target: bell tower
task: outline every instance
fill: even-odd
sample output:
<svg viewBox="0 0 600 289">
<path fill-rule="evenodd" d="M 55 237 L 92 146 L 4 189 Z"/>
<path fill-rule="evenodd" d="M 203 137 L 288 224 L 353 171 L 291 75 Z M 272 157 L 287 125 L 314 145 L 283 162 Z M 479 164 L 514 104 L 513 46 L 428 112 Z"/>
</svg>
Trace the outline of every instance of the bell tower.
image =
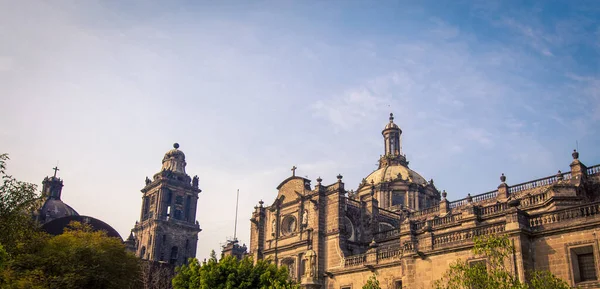
<svg viewBox="0 0 600 289">
<path fill-rule="evenodd" d="M 167 152 L 163 158 L 161 170 L 153 176 L 153 180 L 146 177 L 144 189 L 140 190 L 143 194 L 140 218 L 132 231 L 135 236 L 135 253 L 140 258 L 155 261 L 169 262 L 178 266 L 187 262 L 188 258 L 195 257 L 198 238 L 198 234 L 201 230 L 196 219 L 196 213 L 198 196 L 201 191 L 198 184 L 199 180 L 197 176 L 191 178 L 186 172 L 185 154 L 179 150 L 179 144 L 175 143 L 172 149 Z"/>
<path fill-rule="evenodd" d="M 399 165 L 408 166 L 408 162 L 406 161 L 406 157 L 402 154 L 401 139 L 402 130 L 394 122 L 394 118 L 393 113 L 390 113 L 389 122 L 385 127 L 382 133 L 384 140 L 384 148 L 385 152 L 383 156 L 381 156 L 379 163 L 379 168 L 391 165 Z"/>
</svg>

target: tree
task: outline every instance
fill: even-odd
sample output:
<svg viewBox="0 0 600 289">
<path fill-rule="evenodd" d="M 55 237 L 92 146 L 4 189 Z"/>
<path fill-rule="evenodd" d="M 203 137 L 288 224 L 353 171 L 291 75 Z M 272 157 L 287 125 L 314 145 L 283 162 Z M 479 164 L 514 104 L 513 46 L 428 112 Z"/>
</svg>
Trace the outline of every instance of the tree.
<svg viewBox="0 0 600 289">
<path fill-rule="evenodd" d="M 232 256 L 226 256 L 217 262 L 216 255 L 213 250 L 209 259 L 201 264 L 196 258 L 190 259 L 189 264 L 181 266 L 176 269 L 177 274 L 173 280 L 173 289 L 225 289 L 234 288 L 247 289 L 264 288 L 289 289 L 298 288 L 297 284 L 290 280 L 286 267 L 277 268 L 277 266 L 264 260 L 258 260 L 255 265 L 250 256 L 240 260 Z"/>
<path fill-rule="evenodd" d="M 120 239 L 107 236 L 106 232 L 102 231 L 94 232 L 90 226 L 76 222 L 72 222 L 62 235 L 48 238 L 32 251 L 14 256 L 8 276 L 9 288 L 87 288 L 91 289 L 98 288 L 110 288 L 121 289 L 134 288 L 139 285 L 139 261 L 133 254 L 126 252 L 125 248 Z"/>
<path fill-rule="evenodd" d="M 0 233 L 0 243 L 9 255 L 17 254 L 20 250 L 24 250 L 29 240 L 37 238 L 39 233 L 37 226 L 31 215 L 39 204 L 40 198 L 36 191 L 36 185 L 19 181 L 6 173 L 7 166 L 6 161 L 10 159 L 7 154 L 0 154 L 0 176 L 1 180 L 0 187 Z"/>
<path fill-rule="evenodd" d="M 515 250 L 510 240 L 507 236 L 492 236 L 488 236 L 474 239 L 473 253 L 478 256 L 483 257 L 485 261 L 471 264 L 459 259 L 453 263 L 447 271 L 442 279 L 438 280 L 434 283 L 434 288 L 439 289 L 490 289 L 494 288 L 505 289 L 540 289 L 547 288 L 566 289 L 571 287 L 564 281 L 547 271 L 535 271 L 529 272 L 530 282 L 528 283 L 521 282 L 506 266 Z"/>
<path fill-rule="evenodd" d="M 366 283 L 362 288 L 363 289 L 381 289 L 380 284 L 375 275 L 373 274 L 374 275 L 370 276 Z"/>
</svg>

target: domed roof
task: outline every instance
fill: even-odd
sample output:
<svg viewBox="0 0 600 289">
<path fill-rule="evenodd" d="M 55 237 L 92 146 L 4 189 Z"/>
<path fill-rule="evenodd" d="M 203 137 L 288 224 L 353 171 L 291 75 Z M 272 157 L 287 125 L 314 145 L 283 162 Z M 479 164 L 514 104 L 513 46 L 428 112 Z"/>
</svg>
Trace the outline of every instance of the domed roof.
<svg viewBox="0 0 600 289">
<path fill-rule="evenodd" d="M 178 150 L 180 144 L 176 143 L 173 146 L 174 148 L 168 151 L 165 155 L 162 161 L 162 170 L 166 170 L 183 173 L 185 174 L 185 165 L 186 167 L 185 159 L 185 155 L 182 151 Z"/>
<path fill-rule="evenodd" d="M 184 160 L 185 160 L 185 155 L 182 151 L 178 150 L 179 146 L 179 144 L 178 143 L 174 143 L 173 146 L 174 148 L 168 151 L 165 155 L 163 159 L 163 162 L 170 158 L 180 158 Z"/>
<path fill-rule="evenodd" d="M 394 118 L 393 113 L 390 113 L 389 122 L 386 126 L 385 125 L 384 131 L 390 129 L 400 130 L 400 128 L 393 122 Z"/>
<path fill-rule="evenodd" d="M 383 182 L 387 182 L 398 179 L 398 174 L 400 174 L 403 180 L 405 180 L 421 185 L 427 184 L 427 182 L 424 178 L 414 171 L 404 166 L 400 165 L 392 165 L 383 167 L 373 172 L 368 176 L 366 178 L 367 184 L 369 184 L 373 181 L 374 184 L 378 184 Z"/>
<path fill-rule="evenodd" d="M 41 208 L 39 212 L 41 219 L 46 222 L 59 218 L 70 216 L 79 216 L 79 214 L 71 207 L 59 199 L 52 198 L 48 198 L 45 202 Z"/>
<path fill-rule="evenodd" d="M 109 237 L 113 237 L 118 238 L 122 241 L 122 238 L 118 232 L 112 227 L 106 223 L 98 219 L 87 216 L 83 216 L 75 215 L 73 216 L 63 217 L 44 224 L 42 227 L 43 230 L 52 235 L 58 235 L 62 234 L 64 230 L 71 222 L 76 221 L 82 223 L 87 224 L 91 226 L 93 231 L 105 231 Z"/>
</svg>

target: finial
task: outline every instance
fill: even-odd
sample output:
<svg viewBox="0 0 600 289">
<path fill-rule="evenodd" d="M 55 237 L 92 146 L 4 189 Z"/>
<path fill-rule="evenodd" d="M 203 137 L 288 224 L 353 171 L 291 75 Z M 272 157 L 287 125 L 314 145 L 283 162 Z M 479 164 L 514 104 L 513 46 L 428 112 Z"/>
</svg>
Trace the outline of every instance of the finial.
<svg viewBox="0 0 600 289">
<path fill-rule="evenodd" d="M 264 203 L 262 200 L 262 198 L 259 202 L 259 207 L 262 208 Z"/>
<path fill-rule="evenodd" d="M 323 179 L 319 176 L 316 180 L 317 180 L 318 184 L 321 184 L 322 180 Z"/>
<path fill-rule="evenodd" d="M 442 196 L 445 200 L 447 196 L 447 193 L 444 189 L 442 192 Z"/>
<path fill-rule="evenodd" d="M 292 176 L 295 176 L 295 172 L 297 168 L 295 165 L 291 168 L 291 170 L 293 174 Z"/>
<path fill-rule="evenodd" d="M 506 177 L 503 172 L 500 177 L 501 182 L 504 183 L 505 183 L 506 179 Z"/>
<path fill-rule="evenodd" d="M 579 157 L 579 153 L 578 151 L 574 149 L 572 155 L 573 159 L 577 160 Z"/>
<path fill-rule="evenodd" d="M 57 171 L 61 169 L 57 169 L 59 168 L 56 166 L 52 169 L 54 170 L 54 176 L 52 177 L 56 178 Z"/>
<path fill-rule="evenodd" d="M 338 173 L 337 178 L 340 183 L 343 177 L 341 174 L 339 174 Z"/>
<path fill-rule="evenodd" d="M 558 180 L 563 180 L 564 178 L 562 173 L 561 170 L 558 170 L 557 174 L 556 176 Z"/>
<path fill-rule="evenodd" d="M 174 143 L 173 146 L 176 150 L 177 149 L 179 148 L 179 144 L 178 143 Z"/>
<path fill-rule="evenodd" d="M 390 117 L 389 118 L 390 122 L 393 122 L 394 118 L 393 113 L 390 113 Z"/>
<path fill-rule="evenodd" d="M 472 202 L 472 197 L 470 193 L 468 193 L 467 198 L 467 200 L 469 203 Z"/>
</svg>

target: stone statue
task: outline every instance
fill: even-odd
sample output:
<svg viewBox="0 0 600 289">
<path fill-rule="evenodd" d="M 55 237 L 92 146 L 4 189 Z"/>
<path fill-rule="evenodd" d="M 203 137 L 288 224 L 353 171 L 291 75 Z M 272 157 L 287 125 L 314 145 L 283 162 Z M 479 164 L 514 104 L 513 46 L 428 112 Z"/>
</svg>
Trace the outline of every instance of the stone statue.
<svg viewBox="0 0 600 289">
<path fill-rule="evenodd" d="M 308 250 L 306 254 L 305 253 L 306 261 L 306 267 L 305 276 L 311 277 L 315 277 L 317 272 L 316 267 L 316 253 L 312 250 Z"/>
<path fill-rule="evenodd" d="M 302 223 L 301 223 L 304 227 L 308 225 L 308 211 L 306 210 L 304 210 L 302 214 Z"/>
<path fill-rule="evenodd" d="M 192 185 L 194 188 L 198 188 L 199 184 L 199 179 L 197 175 L 193 177 L 192 181 Z"/>
<path fill-rule="evenodd" d="M 148 185 L 152 182 L 151 181 L 146 175 L 145 184 Z"/>
</svg>

